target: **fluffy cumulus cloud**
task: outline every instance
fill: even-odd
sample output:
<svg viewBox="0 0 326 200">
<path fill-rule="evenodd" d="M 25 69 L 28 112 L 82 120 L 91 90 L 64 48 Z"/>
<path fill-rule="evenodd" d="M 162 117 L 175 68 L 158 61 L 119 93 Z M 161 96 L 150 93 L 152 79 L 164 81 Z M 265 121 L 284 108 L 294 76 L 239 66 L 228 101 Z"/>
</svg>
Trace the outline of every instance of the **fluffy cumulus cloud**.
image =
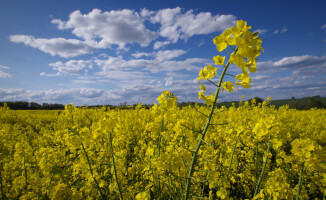
<svg viewBox="0 0 326 200">
<path fill-rule="evenodd" d="M 186 53 L 184 50 L 166 50 L 164 51 L 159 51 L 152 54 L 153 58 L 144 59 L 144 58 L 131 59 L 129 60 L 125 59 L 121 56 L 115 57 L 110 57 L 106 59 L 100 59 L 98 58 L 93 61 L 102 69 L 102 72 L 97 74 L 105 74 L 106 72 L 111 73 L 111 71 L 121 71 L 140 70 L 149 72 L 154 73 L 163 72 L 180 71 L 185 70 L 190 71 L 195 70 L 199 70 L 203 64 L 211 62 L 207 59 L 197 58 L 189 58 L 182 60 L 172 60 L 177 58 Z M 144 55 L 138 52 L 135 57 L 142 55 Z"/>
<path fill-rule="evenodd" d="M 171 9 L 162 9 L 158 11 L 150 11 L 144 8 L 141 12 L 141 15 L 145 18 L 149 19 L 152 24 L 157 23 L 161 25 L 159 32 L 160 36 L 167 38 L 172 42 L 176 42 L 180 39 L 186 39 L 194 35 L 207 34 L 218 31 L 223 31 L 236 23 L 236 17 L 232 15 L 213 15 L 209 12 L 203 12 L 196 14 L 191 10 L 183 12 L 181 8 L 179 7 Z"/>
<path fill-rule="evenodd" d="M 137 12 L 128 9 L 107 11 L 103 12 L 98 9 L 93 9 L 90 13 L 86 14 L 82 14 L 79 10 L 72 12 L 69 17 L 69 20 L 65 21 L 58 19 L 52 20 L 52 23 L 57 24 L 59 29 L 72 29 L 72 33 L 79 37 L 84 39 L 89 45 L 99 48 L 107 48 L 114 44 L 124 47 L 128 43 L 138 43 L 142 46 L 147 46 L 150 42 L 156 38 L 156 34 L 145 27 L 144 22 Z"/>
<path fill-rule="evenodd" d="M 170 41 L 156 41 L 153 46 L 154 49 L 158 49 L 167 45 L 171 43 Z"/>
<path fill-rule="evenodd" d="M 182 50 L 166 50 L 164 51 L 160 51 L 156 53 L 156 59 L 159 61 L 170 60 L 174 58 L 176 58 L 186 53 L 186 51 Z"/>
<path fill-rule="evenodd" d="M 144 57 L 148 57 L 153 55 L 153 53 L 138 52 L 137 53 L 133 53 L 132 56 L 137 58 Z"/>
<path fill-rule="evenodd" d="M 278 72 L 284 70 L 293 70 L 293 72 L 295 72 L 304 70 L 307 72 L 306 73 L 319 75 L 317 74 L 324 74 L 326 71 L 326 56 L 321 56 L 321 57 L 309 55 L 302 55 L 304 56 L 299 56 L 285 57 L 279 60 L 275 61 L 271 61 L 259 62 L 257 63 L 258 67 L 257 66 L 257 71 L 265 73 L 272 72 Z"/>
<path fill-rule="evenodd" d="M 11 41 L 17 43 L 23 43 L 28 46 L 30 46 L 34 48 L 38 48 L 40 50 L 53 56 L 58 55 L 64 58 L 74 57 L 80 55 L 81 55 L 94 52 L 94 48 L 86 44 L 82 41 L 74 39 L 54 38 L 51 39 L 35 38 L 33 36 L 25 35 L 11 35 L 10 38 Z"/>
<path fill-rule="evenodd" d="M 136 43 L 143 47 L 147 46 L 154 40 L 153 48 L 158 49 L 170 44 L 175 43 L 180 39 L 187 39 L 195 35 L 208 34 L 214 32 L 220 32 L 235 24 L 237 18 L 233 15 L 213 15 L 209 12 L 194 13 L 194 10 L 183 11 L 180 7 L 174 8 L 163 9 L 156 11 L 151 11 L 144 9 L 139 12 L 127 9 L 120 10 L 102 11 L 98 9 L 94 9 L 90 12 L 85 14 L 78 10 L 75 11 L 70 14 L 68 20 L 54 19 L 51 22 L 56 25 L 59 30 L 70 30 L 73 35 L 80 39 L 52 38 L 48 39 L 42 38 L 38 38 L 28 35 L 10 35 L 10 41 L 17 43 L 22 43 L 26 45 L 40 50 L 53 56 L 57 55 L 64 58 L 68 58 L 91 53 L 98 49 L 117 48 L 118 50 L 127 49 L 126 45 Z M 163 37 L 163 41 L 154 41 L 160 37 Z M 150 25 L 151 23 L 160 25 L 158 27 Z"/>
<path fill-rule="evenodd" d="M 57 75 L 55 76 L 66 75 L 82 75 L 83 73 L 87 73 L 88 70 L 86 69 L 92 69 L 93 67 L 92 61 L 88 60 L 71 60 L 64 63 L 63 63 L 60 61 L 54 63 L 50 63 L 49 66 L 50 66 L 58 73 L 54 74 L 47 74 L 44 72 L 41 73 L 41 75 L 46 76 L 52 76 Z"/>
</svg>

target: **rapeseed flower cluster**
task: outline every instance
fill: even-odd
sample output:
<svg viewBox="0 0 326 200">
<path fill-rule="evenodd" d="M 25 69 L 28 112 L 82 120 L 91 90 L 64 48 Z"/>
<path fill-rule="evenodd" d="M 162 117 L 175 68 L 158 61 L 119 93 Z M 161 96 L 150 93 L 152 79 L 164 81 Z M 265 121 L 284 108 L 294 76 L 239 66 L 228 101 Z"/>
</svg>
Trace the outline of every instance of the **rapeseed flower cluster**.
<svg viewBox="0 0 326 200">
<path fill-rule="evenodd" d="M 220 77 L 220 83 L 216 85 L 211 81 L 217 74 L 217 68 L 210 65 L 205 66 L 199 73 L 199 77 L 196 79 L 200 81 L 207 80 L 208 80 L 212 83 L 219 88 L 219 87 L 223 86 L 223 90 L 227 90 L 228 92 L 232 92 L 234 87 L 234 83 L 230 81 L 226 82 L 222 82 L 226 71 L 231 63 L 242 69 L 242 73 L 235 76 L 235 84 L 236 86 L 240 85 L 244 88 L 248 88 L 251 87 L 251 83 L 250 72 L 256 73 L 256 57 L 261 54 L 261 50 L 263 51 L 265 50 L 261 47 L 262 39 L 258 35 L 258 33 L 254 33 L 250 31 L 251 27 L 246 24 L 248 23 L 242 20 L 237 20 L 237 26 L 226 30 L 220 35 L 215 37 L 213 41 L 217 48 L 219 52 L 226 50 L 230 55 L 227 63 L 225 65 L 225 56 L 223 57 L 220 55 L 214 56 L 213 59 L 215 61 L 215 65 L 220 65 L 224 67 L 224 69 Z M 205 90 L 208 94 L 209 93 L 204 85 L 200 82 L 200 86 L 199 99 L 203 100 L 209 105 L 213 104 L 215 95 L 214 94 L 206 95 L 204 94 Z M 227 49 L 231 49 L 233 51 L 232 53 Z"/>
</svg>

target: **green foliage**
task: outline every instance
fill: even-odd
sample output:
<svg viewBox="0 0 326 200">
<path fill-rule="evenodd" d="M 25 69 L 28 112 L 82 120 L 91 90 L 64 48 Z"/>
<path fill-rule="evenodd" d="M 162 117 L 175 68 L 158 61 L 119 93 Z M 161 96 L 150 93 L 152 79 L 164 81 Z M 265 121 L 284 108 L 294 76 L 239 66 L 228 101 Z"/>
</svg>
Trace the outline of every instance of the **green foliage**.
<svg viewBox="0 0 326 200">
<path fill-rule="evenodd" d="M 292 101 L 289 105 L 290 108 L 300 110 L 308 110 L 312 108 L 323 109 L 321 108 L 326 108 L 326 104 L 322 102 L 322 100 L 318 98 L 314 98 L 310 97 L 311 98 L 306 99 L 303 101 Z"/>
<path fill-rule="evenodd" d="M 248 101 L 250 104 L 251 105 L 258 106 L 258 105 L 263 103 L 264 100 L 261 98 L 256 96 L 256 97 L 253 98 L 248 100 Z"/>
</svg>

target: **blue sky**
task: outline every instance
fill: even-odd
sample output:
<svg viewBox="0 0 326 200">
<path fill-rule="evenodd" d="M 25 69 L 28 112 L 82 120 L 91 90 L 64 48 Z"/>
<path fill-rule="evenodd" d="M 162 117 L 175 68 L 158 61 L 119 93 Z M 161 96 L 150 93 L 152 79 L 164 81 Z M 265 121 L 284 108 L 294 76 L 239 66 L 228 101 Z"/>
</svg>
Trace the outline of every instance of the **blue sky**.
<svg viewBox="0 0 326 200">
<path fill-rule="evenodd" d="M 326 1 L 228 1 L 206 0 L 196 1 L 166 0 L 162 1 L 152 0 L 96 0 L 92 1 L 80 0 L 0 0 L 0 101 L 25 101 L 43 103 L 43 102 L 82 105 L 108 104 L 115 105 L 125 102 L 130 105 L 137 103 L 152 104 L 163 90 L 169 90 L 175 93 L 180 102 L 198 101 L 199 84 L 196 80 L 198 73 L 205 65 L 213 64 L 212 57 L 219 54 L 212 42 L 213 38 L 235 24 L 240 19 L 247 21 L 254 31 L 259 31 L 265 51 L 259 58 L 257 72 L 252 74 L 252 87 L 231 93 L 223 92 L 220 97 L 220 101 L 239 100 L 242 94 L 247 99 L 257 96 L 264 98 L 270 96 L 274 99 L 320 95 L 326 95 Z M 231 66 L 229 73 L 237 74 L 237 67 Z M 229 77 L 225 81 L 235 81 Z"/>
</svg>

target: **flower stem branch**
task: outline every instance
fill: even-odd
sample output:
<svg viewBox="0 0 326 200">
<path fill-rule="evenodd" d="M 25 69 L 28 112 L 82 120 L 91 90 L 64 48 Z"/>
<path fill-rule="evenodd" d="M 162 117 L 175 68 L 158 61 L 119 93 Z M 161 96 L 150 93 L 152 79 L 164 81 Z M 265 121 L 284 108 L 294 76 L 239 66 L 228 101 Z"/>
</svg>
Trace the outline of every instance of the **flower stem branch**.
<svg viewBox="0 0 326 200">
<path fill-rule="evenodd" d="M 204 140 L 204 138 L 210 124 L 211 119 L 213 115 L 215 107 L 219 94 L 223 79 L 230 64 L 229 61 L 226 66 L 225 66 L 221 75 L 221 77 L 217 86 L 215 95 L 212 106 L 205 125 L 204 129 L 198 142 L 192 157 L 192 159 L 189 170 L 188 175 L 187 179 L 186 177 L 185 190 L 185 195 L 184 199 L 187 200 L 189 197 L 191 182 L 192 176 L 193 178 L 194 168 L 197 160 L 198 152 Z M 237 52 L 237 48 L 234 52 L 235 53 Z"/>
<path fill-rule="evenodd" d="M 263 166 L 261 173 L 256 184 L 256 186 L 254 196 L 256 196 L 259 192 L 260 188 L 260 184 L 263 179 L 267 163 L 268 160 L 268 156 L 270 148 L 271 144 L 270 146 L 271 134 L 269 134 L 269 138 L 268 143 L 267 153 Z"/>
<path fill-rule="evenodd" d="M 207 79 L 208 81 L 217 87 L 220 87 L 214 83 L 214 82 L 209 79 Z"/>
<path fill-rule="evenodd" d="M 229 166 L 227 172 L 226 178 L 228 179 L 230 170 L 231 168 L 233 159 L 235 152 L 238 141 L 242 132 L 241 132 L 237 138 L 234 145 L 232 152 L 231 158 L 230 159 Z"/>
<path fill-rule="evenodd" d="M 112 142 L 112 134 L 110 131 L 110 149 L 112 160 L 112 162 L 114 170 L 115 177 L 119 193 L 120 199 L 121 200 L 123 200 L 122 193 L 120 187 L 120 185 L 118 179 L 116 168 L 114 157 L 113 147 Z"/>
<path fill-rule="evenodd" d="M 161 144 L 160 146 L 162 134 L 164 123 L 164 113 L 163 111 L 161 119 L 161 123 L 159 135 L 158 144 L 158 159 L 160 156 L 160 152 Z"/>
<path fill-rule="evenodd" d="M 100 188 L 98 183 L 93 173 L 93 172 L 89 159 L 88 155 L 84 147 L 83 143 L 81 143 L 81 145 L 86 157 L 90 171 L 96 185 L 102 198 L 102 199 L 106 199 Z"/>
<path fill-rule="evenodd" d="M 296 196 L 296 200 L 299 200 L 300 198 L 300 194 L 302 189 L 303 181 L 303 174 L 304 166 L 304 162 L 303 160 L 301 167 L 299 178 L 298 188 Z"/>
</svg>

